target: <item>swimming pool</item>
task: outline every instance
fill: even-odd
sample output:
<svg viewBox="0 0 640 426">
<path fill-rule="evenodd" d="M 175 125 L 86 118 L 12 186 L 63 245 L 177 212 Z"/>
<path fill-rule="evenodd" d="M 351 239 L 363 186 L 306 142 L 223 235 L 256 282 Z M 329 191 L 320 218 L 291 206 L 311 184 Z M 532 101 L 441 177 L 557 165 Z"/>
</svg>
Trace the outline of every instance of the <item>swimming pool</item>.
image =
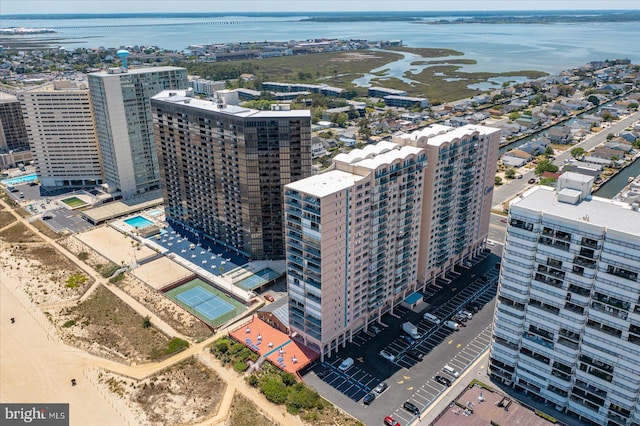
<svg viewBox="0 0 640 426">
<path fill-rule="evenodd" d="M 124 220 L 125 223 L 135 228 L 140 229 L 153 225 L 153 222 L 141 216 L 134 216 L 134 217 L 127 219 Z"/>
<path fill-rule="evenodd" d="M 160 209 L 155 209 L 157 210 L 153 210 L 149 212 L 148 211 L 148 215 L 152 217 L 156 217 L 161 215 L 164 214 L 164 211 Z"/>
<path fill-rule="evenodd" d="M 38 177 L 36 173 L 32 173 L 34 174 L 25 175 L 17 177 L 5 179 L 4 178 L 1 182 L 6 185 L 9 186 L 24 183 L 30 182 L 38 179 Z"/>
</svg>

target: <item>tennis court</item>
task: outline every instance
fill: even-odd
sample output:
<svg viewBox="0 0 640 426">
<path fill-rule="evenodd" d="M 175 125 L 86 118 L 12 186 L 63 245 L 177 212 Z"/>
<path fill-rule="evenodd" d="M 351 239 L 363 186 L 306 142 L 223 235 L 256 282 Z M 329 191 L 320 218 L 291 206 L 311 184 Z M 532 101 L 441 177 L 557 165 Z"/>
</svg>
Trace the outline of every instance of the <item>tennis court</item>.
<svg viewBox="0 0 640 426">
<path fill-rule="evenodd" d="M 244 312 L 247 308 L 240 302 L 204 281 L 201 279 L 197 278 L 166 292 L 165 295 L 196 316 L 211 326 L 216 327 L 236 316 Z"/>
<path fill-rule="evenodd" d="M 212 320 L 217 317 L 225 314 L 230 311 L 234 310 L 234 307 L 225 301 L 202 288 L 203 287 L 195 287 L 177 295 L 177 299 L 194 309 L 209 320 Z"/>
</svg>

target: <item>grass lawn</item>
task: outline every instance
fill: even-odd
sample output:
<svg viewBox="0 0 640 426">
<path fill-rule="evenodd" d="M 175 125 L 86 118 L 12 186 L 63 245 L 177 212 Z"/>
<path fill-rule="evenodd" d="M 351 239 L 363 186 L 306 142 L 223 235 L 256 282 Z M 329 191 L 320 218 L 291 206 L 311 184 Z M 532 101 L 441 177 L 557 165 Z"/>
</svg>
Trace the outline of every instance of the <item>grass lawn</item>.
<svg viewBox="0 0 640 426">
<path fill-rule="evenodd" d="M 67 205 L 72 208 L 76 208 L 81 207 L 87 205 L 87 203 L 86 203 L 77 197 L 72 197 L 61 200 L 61 201 Z"/>
</svg>

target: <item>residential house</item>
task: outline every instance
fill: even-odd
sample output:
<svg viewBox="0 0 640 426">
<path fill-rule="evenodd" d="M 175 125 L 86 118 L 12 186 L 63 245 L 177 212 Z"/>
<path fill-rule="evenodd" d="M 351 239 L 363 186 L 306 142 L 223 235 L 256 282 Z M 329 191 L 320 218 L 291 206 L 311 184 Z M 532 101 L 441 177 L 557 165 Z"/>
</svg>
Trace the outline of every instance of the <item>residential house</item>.
<svg viewBox="0 0 640 426">
<path fill-rule="evenodd" d="M 631 144 L 621 137 L 617 137 L 603 144 L 603 148 L 608 148 L 614 150 L 620 151 L 625 153 L 629 153 L 633 148 Z"/>
<path fill-rule="evenodd" d="M 556 126 L 549 129 L 547 133 L 547 136 L 552 143 L 556 143 L 563 144 L 569 143 L 571 139 L 571 132 L 569 127 L 562 125 L 564 126 Z"/>
<path fill-rule="evenodd" d="M 503 154 L 501 158 L 503 165 L 510 167 L 520 167 L 524 165 L 528 162 L 532 160 L 533 156 L 526 152 L 519 149 L 514 149 Z"/>
</svg>

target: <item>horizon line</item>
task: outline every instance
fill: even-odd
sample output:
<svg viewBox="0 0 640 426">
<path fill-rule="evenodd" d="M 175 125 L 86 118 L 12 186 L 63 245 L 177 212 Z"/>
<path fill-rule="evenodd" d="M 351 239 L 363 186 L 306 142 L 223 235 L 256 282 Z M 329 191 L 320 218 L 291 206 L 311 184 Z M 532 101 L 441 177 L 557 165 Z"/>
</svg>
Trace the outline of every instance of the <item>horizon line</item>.
<svg viewBox="0 0 640 426">
<path fill-rule="evenodd" d="M 427 13 L 431 14 L 454 13 L 483 12 L 483 13 L 504 12 L 512 13 L 531 12 L 635 12 L 640 13 L 639 9 L 631 9 L 624 8 L 620 9 L 493 9 L 489 10 L 485 9 L 471 9 L 433 10 L 376 10 L 372 11 L 350 10 L 318 11 L 233 11 L 223 12 L 209 11 L 205 12 L 201 11 L 195 12 L 173 11 L 139 12 L 100 12 L 94 13 L 82 12 L 78 13 L 72 12 L 66 12 L 54 13 L 46 12 L 14 13 L 4 14 L 0 13 L 0 17 L 17 16 L 63 16 L 67 15 L 80 16 L 123 15 L 159 15 L 164 14 L 191 15 L 195 14 L 200 15 L 213 14 L 217 15 L 236 14 L 297 14 L 301 15 L 318 14 L 343 13 L 359 13 L 363 14 L 376 13 Z"/>
</svg>

